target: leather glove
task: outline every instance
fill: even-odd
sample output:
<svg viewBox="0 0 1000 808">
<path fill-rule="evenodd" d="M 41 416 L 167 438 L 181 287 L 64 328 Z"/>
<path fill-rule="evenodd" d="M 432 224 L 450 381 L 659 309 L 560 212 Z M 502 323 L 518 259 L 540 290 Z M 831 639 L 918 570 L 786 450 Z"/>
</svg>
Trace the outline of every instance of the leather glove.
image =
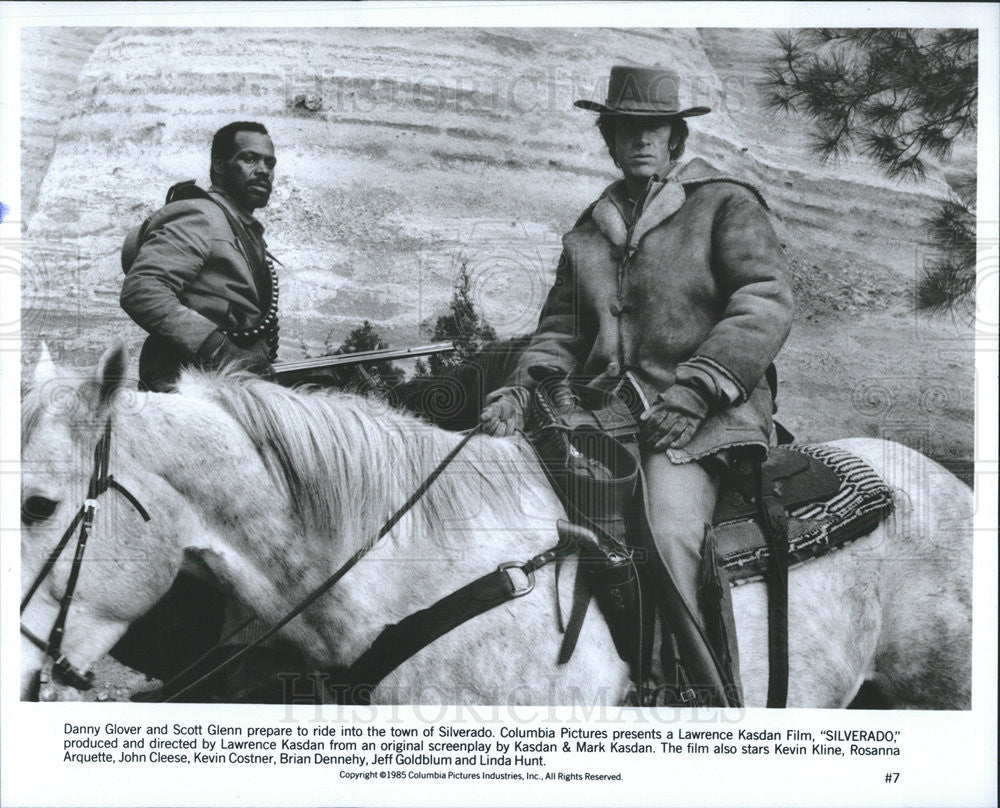
<svg viewBox="0 0 1000 808">
<path fill-rule="evenodd" d="M 486 434 L 503 437 L 515 434 L 519 430 L 525 429 L 525 412 L 530 396 L 529 390 L 521 385 L 501 388 L 488 395 L 485 400 L 486 405 L 480 415 L 480 421 Z"/>
<path fill-rule="evenodd" d="M 654 450 L 663 450 L 667 448 L 681 448 L 689 443 L 697 430 L 709 413 L 710 406 L 706 395 L 694 384 L 676 383 L 657 396 L 656 402 L 639 416 L 645 443 Z"/>
<path fill-rule="evenodd" d="M 268 357 L 266 346 L 261 342 L 248 349 L 240 348 L 220 331 L 216 330 L 209 335 L 199 348 L 195 357 L 199 364 L 207 367 L 218 368 L 229 364 L 241 370 L 246 370 L 266 378 L 272 377 L 273 373 Z"/>
</svg>

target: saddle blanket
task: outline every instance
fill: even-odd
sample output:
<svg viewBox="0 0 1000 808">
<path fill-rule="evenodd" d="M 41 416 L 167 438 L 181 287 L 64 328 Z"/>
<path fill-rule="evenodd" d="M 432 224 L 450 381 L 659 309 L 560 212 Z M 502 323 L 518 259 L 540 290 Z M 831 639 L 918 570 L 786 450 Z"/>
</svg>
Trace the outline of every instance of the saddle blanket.
<svg viewBox="0 0 1000 808">
<path fill-rule="evenodd" d="M 816 459 L 833 471 L 840 480 L 840 486 L 833 495 L 823 500 L 794 505 L 788 512 L 789 550 L 789 567 L 793 567 L 837 549 L 871 532 L 893 509 L 892 491 L 870 466 L 855 455 L 840 448 L 818 445 L 797 445 L 790 448 Z M 754 519 L 719 525 L 714 528 L 717 549 L 732 585 L 762 580 L 767 567 L 769 552 L 763 534 Z"/>
</svg>

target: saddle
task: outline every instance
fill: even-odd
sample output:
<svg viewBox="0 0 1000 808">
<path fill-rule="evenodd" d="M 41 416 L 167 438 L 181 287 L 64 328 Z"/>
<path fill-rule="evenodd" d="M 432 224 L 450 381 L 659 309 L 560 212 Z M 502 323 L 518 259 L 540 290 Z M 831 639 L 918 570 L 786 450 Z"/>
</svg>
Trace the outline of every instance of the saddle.
<svg viewBox="0 0 1000 808">
<path fill-rule="evenodd" d="M 577 546 L 592 592 L 606 618 L 620 656 L 630 664 L 633 679 L 640 688 L 647 678 L 652 644 L 652 621 L 641 617 L 655 607 L 652 590 L 663 582 L 642 562 L 644 551 L 634 515 L 639 470 L 638 427 L 627 404 L 615 394 L 571 383 L 563 374 L 544 368 L 529 371 L 537 383 L 527 415 L 527 431 L 554 488 L 566 508 L 571 524 L 559 526 L 562 539 Z M 765 578 L 769 587 L 769 628 L 772 674 L 769 689 L 769 706 L 783 706 L 787 683 L 787 568 L 870 532 L 892 507 L 889 489 L 865 465 L 845 452 L 824 447 L 773 447 L 764 463 L 749 459 L 737 463 L 724 475 L 713 523 L 715 559 L 705 559 L 714 569 L 716 558 L 732 584 Z M 574 613 L 566 627 L 560 662 L 568 659 L 582 620 L 578 592 L 574 597 Z"/>
<path fill-rule="evenodd" d="M 763 467 L 763 476 L 778 491 L 787 517 L 788 543 L 786 554 L 789 568 L 836 550 L 869 533 L 893 510 L 892 490 L 867 464 L 847 450 L 821 445 L 796 445 L 772 448 Z M 747 495 L 747 480 L 753 472 L 737 466 L 719 497 L 714 523 L 717 553 L 732 585 L 762 580 L 766 575 L 769 550 L 760 525 L 751 512 L 755 504 Z"/>
</svg>

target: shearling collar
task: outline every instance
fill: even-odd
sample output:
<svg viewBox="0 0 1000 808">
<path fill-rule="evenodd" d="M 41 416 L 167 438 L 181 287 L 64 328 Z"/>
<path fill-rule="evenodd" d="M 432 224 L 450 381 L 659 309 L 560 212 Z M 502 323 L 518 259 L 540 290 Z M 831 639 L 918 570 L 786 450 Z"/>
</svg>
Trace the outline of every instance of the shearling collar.
<svg viewBox="0 0 1000 808">
<path fill-rule="evenodd" d="M 627 242 L 636 246 L 647 232 L 668 218 L 682 206 L 686 198 L 686 189 L 706 183 L 723 181 L 734 182 L 750 189 L 766 209 L 766 204 L 758 189 L 748 182 L 722 173 L 699 157 L 679 168 L 674 163 L 663 178 L 655 176 L 651 179 L 641 212 L 634 224 L 629 239 L 629 223 L 632 217 L 632 203 L 628 200 L 626 183 L 623 179 L 609 185 L 592 208 L 591 216 L 602 233 L 615 245 L 624 248 Z"/>
</svg>

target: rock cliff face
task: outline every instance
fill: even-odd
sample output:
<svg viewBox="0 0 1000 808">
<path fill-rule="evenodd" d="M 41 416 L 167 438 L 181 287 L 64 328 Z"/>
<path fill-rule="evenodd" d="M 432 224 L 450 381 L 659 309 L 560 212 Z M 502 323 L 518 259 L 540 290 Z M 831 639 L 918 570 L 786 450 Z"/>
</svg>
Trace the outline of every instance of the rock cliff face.
<svg viewBox="0 0 1000 808">
<path fill-rule="evenodd" d="M 22 80 L 22 114 L 21 127 L 22 149 L 22 209 L 25 219 L 29 219 L 34 210 L 39 188 L 56 148 L 61 122 L 69 112 L 80 75 L 96 48 L 109 32 L 109 28 L 37 28 L 26 31 L 24 40 L 25 56 Z"/>
<path fill-rule="evenodd" d="M 850 404 L 857 385 L 892 378 L 895 391 L 935 384 L 952 391 L 945 408 L 915 415 L 920 422 L 948 428 L 964 459 L 971 440 L 971 330 L 947 320 L 916 320 L 910 312 L 912 292 L 924 256 L 922 220 L 948 191 L 941 179 L 897 186 L 860 161 L 822 167 L 809 155 L 800 121 L 766 115 L 756 85 L 771 47 L 767 32 L 738 30 L 462 29 L 28 29 L 23 36 L 23 209 L 25 213 L 24 322 L 26 357 L 41 337 L 78 365 L 95 358 L 112 334 L 124 334 L 135 349 L 144 335 L 116 306 L 121 277 L 117 251 L 127 230 L 157 208 L 170 184 L 191 177 L 207 184 L 209 142 L 214 129 L 234 119 L 261 120 L 271 131 L 279 159 L 274 197 L 262 215 L 271 249 L 281 260 L 282 360 L 317 352 L 328 333 L 335 343 L 367 318 L 396 346 L 426 340 L 428 323 L 445 307 L 462 266 L 468 267 L 475 303 L 502 335 L 530 331 L 553 272 L 562 234 L 616 174 L 589 113 L 571 107 L 575 97 L 603 98 L 609 65 L 627 61 L 672 64 L 683 76 L 682 99 L 714 107 L 713 114 L 693 120 L 688 152 L 760 185 L 792 261 L 799 304 L 798 322 L 780 365 L 786 382 L 782 405 L 805 438 L 882 432 L 886 421 Z M 949 353 L 929 367 L 921 358 L 943 346 Z"/>
</svg>

